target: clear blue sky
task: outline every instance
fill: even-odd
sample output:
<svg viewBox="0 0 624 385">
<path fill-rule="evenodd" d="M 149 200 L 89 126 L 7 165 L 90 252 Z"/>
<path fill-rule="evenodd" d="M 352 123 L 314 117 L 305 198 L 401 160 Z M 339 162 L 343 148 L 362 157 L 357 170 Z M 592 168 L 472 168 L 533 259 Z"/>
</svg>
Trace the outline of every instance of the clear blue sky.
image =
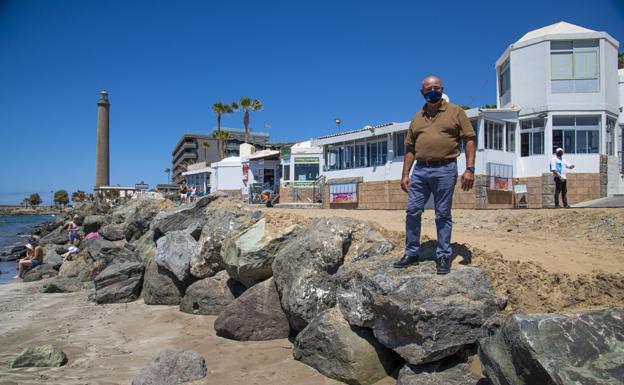
<svg viewBox="0 0 624 385">
<path fill-rule="evenodd" d="M 397 1 L 169 1 L 0 1 L 0 203 L 19 200 L 31 191 L 48 192 L 42 197 L 49 200 L 49 191 L 61 188 L 91 190 L 94 180 L 95 138 L 98 91 L 108 89 L 111 103 L 111 184 L 132 184 L 144 179 L 152 186 L 167 180 L 163 169 L 170 165 L 172 148 L 183 132 L 208 133 L 217 123 L 210 107 L 216 101 L 230 102 L 246 95 L 263 101 L 265 110 L 251 115 L 251 127 L 261 129 L 267 121 L 272 141 L 296 141 L 333 132 L 335 116 L 343 119 L 343 129 L 355 129 L 367 124 L 408 120 L 423 102 L 418 90 L 421 77 L 431 73 L 440 75 L 453 102 L 478 106 L 495 102 L 495 61 L 506 47 L 527 32 L 562 20 L 592 29 L 606 31 L 624 44 L 624 0 L 571 0 L 507 2 L 495 1 Z M 224 126 L 242 127 L 241 112 L 223 119 Z"/>
</svg>

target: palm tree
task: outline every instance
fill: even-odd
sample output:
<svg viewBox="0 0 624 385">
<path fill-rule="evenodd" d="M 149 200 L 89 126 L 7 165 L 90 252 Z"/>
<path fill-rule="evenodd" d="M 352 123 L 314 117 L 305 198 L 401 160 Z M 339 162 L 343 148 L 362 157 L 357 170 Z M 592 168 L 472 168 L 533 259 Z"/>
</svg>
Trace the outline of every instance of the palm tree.
<svg viewBox="0 0 624 385">
<path fill-rule="evenodd" d="M 166 168 L 165 167 L 164 172 L 167 173 L 168 177 L 167 183 L 170 183 L 171 181 L 171 175 L 170 177 L 171 170 L 170 168 Z"/>
<path fill-rule="evenodd" d="M 217 127 L 217 131 L 214 135 L 219 141 L 219 148 L 220 158 L 223 158 L 224 148 L 224 143 L 221 141 L 225 139 L 219 139 L 219 137 L 222 137 L 221 130 L 221 116 L 232 113 L 239 109 L 238 103 L 234 102 L 230 104 L 225 104 L 221 102 L 216 102 L 218 103 L 213 104 L 212 109 L 217 115 L 217 121 L 218 125 Z"/>
<path fill-rule="evenodd" d="M 215 138 L 218 140 L 219 146 L 220 159 L 224 158 L 225 147 L 225 143 L 230 139 L 230 133 L 231 132 L 218 130 L 218 131 L 214 133 Z"/>
<path fill-rule="evenodd" d="M 249 141 L 249 110 L 257 111 L 262 108 L 262 103 L 256 99 L 252 99 L 248 97 L 242 97 L 239 102 L 240 109 L 242 109 L 244 113 L 244 120 L 245 138 L 245 142 L 248 143 Z"/>
<path fill-rule="evenodd" d="M 210 146 L 210 145 L 207 141 L 203 141 L 205 142 L 202 142 L 202 146 L 204 150 L 204 156 L 206 164 L 208 163 L 207 154 L 207 150 Z"/>
</svg>

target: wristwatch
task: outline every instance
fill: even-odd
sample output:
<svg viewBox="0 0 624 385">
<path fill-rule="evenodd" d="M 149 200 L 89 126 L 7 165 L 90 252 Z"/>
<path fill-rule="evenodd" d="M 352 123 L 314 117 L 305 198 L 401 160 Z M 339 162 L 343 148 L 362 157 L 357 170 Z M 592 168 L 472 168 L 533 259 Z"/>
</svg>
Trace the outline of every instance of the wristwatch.
<svg viewBox="0 0 624 385">
<path fill-rule="evenodd" d="M 475 172 L 475 167 L 473 166 L 468 166 L 470 167 L 466 167 L 466 171 L 470 171 L 473 175 Z"/>
</svg>

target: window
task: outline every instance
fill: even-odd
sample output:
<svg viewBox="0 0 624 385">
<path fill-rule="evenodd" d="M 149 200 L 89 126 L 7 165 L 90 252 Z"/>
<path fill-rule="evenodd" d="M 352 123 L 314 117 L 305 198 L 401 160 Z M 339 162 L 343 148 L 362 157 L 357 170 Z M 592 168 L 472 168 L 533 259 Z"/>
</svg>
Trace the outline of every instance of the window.
<svg viewBox="0 0 624 385">
<path fill-rule="evenodd" d="M 345 153 L 344 164 L 344 168 L 353 168 L 354 166 L 354 143 L 350 143 L 345 145 Z"/>
<path fill-rule="evenodd" d="M 405 140 L 407 132 L 397 132 L 394 136 L 394 156 L 397 157 L 401 157 L 405 155 Z"/>
<path fill-rule="evenodd" d="M 565 153 L 576 153 L 580 154 L 587 153 L 599 153 L 600 123 L 601 116 L 553 116 L 553 154 L 558 147 L 563 148 Z"/>
<path fill-rule="evenodd" d="M 485 121 L 485 149 L 501 150 L 502 152 L 504 145 L 504 124 L 490 121 Z"/>
<path fill-rule="evenodd" d="M 328 169 L 331 170 L 340 170 L 341 168 L 339 156 L 339 147 L 337 146 L 329 145 L 327 151 L 327 157 L 326 155 Z"/>
<path fill-rule="evenodd" d="M 606 142 L 607 148 L 607 154 L 610 155 L 615 155 L 615 135 L 616 119 L 609 117 L 607 117 L 607 144 Z"/>
<path fill-rule="evenodd" d="M 577 41 L 551 41 L 551 89 L 553 93 L 580 92 L 598 92 L 599 88 L 599 49 L 597 40 L 579 40 Z"/>
<path fill-rule="evenodd" d="M 295 181 L 313 181 L 317 179 L 319 175 L 319 163 L 295 163 L 294 167 L 294 171 Z"/>
<path fill-rule="evenodd" d="M 355 167 L 365 167 L 367 166 L 366 159 L 366 143 L 362 141 L 359 141 L 355 143 Z"/>
<path fill-rule="evenodd" d="M 515 140 L 516 124 L 511 122 L 506 122 L 507 143 L 506 150 L 508 152 L 515 152 Z"/>
<path fill-rule="evenodd" d="M 290 181 L 290 164 L 286 164 L 288 165 L 283 165 L 283 171 L 282 173 L 284 182 L 285 181 Z"/>
<path fill-rule="evenodd" d="M 510 62 L 508 58 L 498 69 L 499 94 L 500 98 L 500 106 L 505 105 L 509 103 L 510 99 Z"/>
<path fill-rule="evenodd" d="M 378 166 L 386 164 L 387 159 L 387 140 L 383 139 L 378 141 L 367 142 L 367 158 L 369 166 Z"/>
<path fill-rule="evenodd" d="M 539 155 L 544 154 L 544 119 L 540 118 L 530 119 L 521 121 L 521 156 L 524 157 L 534 155 Z"/>
</svg>

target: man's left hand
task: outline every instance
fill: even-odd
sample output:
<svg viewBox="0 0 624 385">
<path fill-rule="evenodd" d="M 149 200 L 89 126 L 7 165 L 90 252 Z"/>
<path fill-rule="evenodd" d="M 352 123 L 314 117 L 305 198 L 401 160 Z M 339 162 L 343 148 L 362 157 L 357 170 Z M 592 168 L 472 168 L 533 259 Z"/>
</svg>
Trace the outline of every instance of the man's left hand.
<svg viewBox="0 0 624 385">
<path fill-rule="evenodd" d="M 468 191 L 472 189 L 473 188 L 474 180 L 474 175 L 471 171 L 466 171 L 462 174 L 461 179 L 461 189 L 464 191 Z"/>
</svg>

